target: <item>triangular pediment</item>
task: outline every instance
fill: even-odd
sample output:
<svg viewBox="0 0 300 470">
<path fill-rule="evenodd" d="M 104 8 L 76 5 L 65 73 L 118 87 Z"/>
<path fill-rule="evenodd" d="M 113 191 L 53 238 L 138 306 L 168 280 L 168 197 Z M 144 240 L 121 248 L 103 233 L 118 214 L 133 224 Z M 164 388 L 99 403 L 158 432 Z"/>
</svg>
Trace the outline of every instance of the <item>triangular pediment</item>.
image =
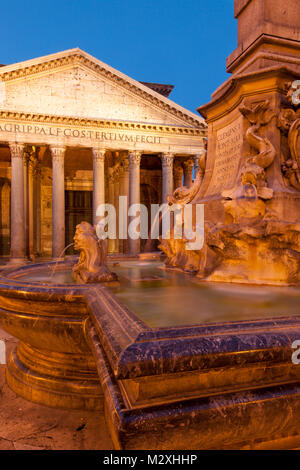
<svg viewBox="0 0 300 470">
<path fill-rule="evenodd" d="M 206 127 L 203 119 L 149 88 L 84 52 L 78 49 L 71 50 L 7 66 L 0 67 L 0 109 L 15 112 L 34 113 L 83 118 L 112 120 L 192 127 Z"/>
</svg>

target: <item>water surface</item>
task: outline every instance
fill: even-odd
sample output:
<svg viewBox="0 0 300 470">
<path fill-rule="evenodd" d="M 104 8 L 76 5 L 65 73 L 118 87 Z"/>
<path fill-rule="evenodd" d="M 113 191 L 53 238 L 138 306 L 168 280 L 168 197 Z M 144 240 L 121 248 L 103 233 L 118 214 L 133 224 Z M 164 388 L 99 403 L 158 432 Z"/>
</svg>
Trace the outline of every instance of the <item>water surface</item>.
<svg viewBox="0 0 300 470">
<path fill-rule="evenodd" d="M 292 287 L 253 286 L 249 285 L 209 283 L 188 275 L 174 271 L 167 271 L 163 269 L 163 263 L 155 261 L 123 261 L 118 265 L 109 265 L 110 269 L 118 274 L 121 285 L 110 287 L 113 293 L 147 324 L 152 327 L 179 326 L 212 322 L 235 321 L 272 317 L 295 315 L 300 314 L 300 288 Z M 69 268 L 62 270 L 60 266 L 55 273 L 51 275 L 50 269 L 22 276 L 24 280 L 43 283 L 55 283 L 70 284 L 74 282 Z"/>
</svg>

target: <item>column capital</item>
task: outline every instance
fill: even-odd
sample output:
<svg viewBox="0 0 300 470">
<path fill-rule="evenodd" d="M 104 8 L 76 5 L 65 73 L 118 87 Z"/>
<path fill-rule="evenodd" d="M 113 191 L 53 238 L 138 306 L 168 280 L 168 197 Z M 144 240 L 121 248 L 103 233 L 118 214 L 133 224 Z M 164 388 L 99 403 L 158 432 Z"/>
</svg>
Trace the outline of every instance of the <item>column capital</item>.
<svg viewBox="0 0 300 470">
<path fill-rule="evenodd" d="M 24 154 L 24 151 L 25 147 L 24 143 L 9 142 L 10 154 L 11 152 L 11 158 L 23 158 Z"/>
<path fill-rule="evenodd" d="M 171 168 L 173 164 L 174 158 L 174 154 L 170 153 L 161 153 L 160 158 L 161 156 L 162 165 L 163 167 L 167 167 Z"/>
<path fill-rule="evenodd" d="M 193 156 L 194 165 L 197 166 L 199 165 L 199 160 L 202 154 L 197 154 Z"/>
<path fill-rule="evenodd" d="M 192 170 L 194 165 L 194 159 L 191 157 L 189 158 L 183 162 L 184 167 L 188 170 Z"/>
<path fill-rule="evenodd" d="M 60 158 L 64 158 L 65 150 L 66 152 L 66 148 L 65 146 L 51 145 L 50 148 L 50 152 L 51 150 L 52 157 Z"/>
<path fill-rule="evenodd" d="M 131 151 L 129 152 L 128 153 L 128 157 L 130 166 L 139 166 L 140 164 L 142 153 L 143 152 L 135 151 Z"/>
<path fill-rule="evenodd" d="M 92 147 L 93 158 L 94 160 L 104 162 L 106 153 L 107 150 L 102 148 L 94 147 Z"/>
</svg>

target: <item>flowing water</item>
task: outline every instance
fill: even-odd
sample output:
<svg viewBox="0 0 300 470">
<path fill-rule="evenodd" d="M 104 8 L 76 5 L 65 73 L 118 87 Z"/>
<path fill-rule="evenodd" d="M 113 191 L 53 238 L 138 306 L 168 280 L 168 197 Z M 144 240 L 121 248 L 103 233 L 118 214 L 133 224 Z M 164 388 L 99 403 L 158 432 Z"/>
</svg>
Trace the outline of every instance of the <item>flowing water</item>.
<svg viewBox="0 0 300 470">
<path fill-rule="evenodd" d="M 261 318 L 298 315 L 300 310 L 300 288 L 290 287 L 257 286 L 245 285 L 212 283 L 204 282 L 194 277 L 177 272 L 164 271 L 162 263 L 155 261 L 121 261 L 118 266 L 109 264 L 110 269 L 118 274 L 120 282 L 119 286 L 110 287 L 117 297 L 151 327 L 181 326 L 186 325 L 228 321 L 238 321 Z M 45 273 L 27 274 L 23 279 L 43 283 L 74 283 L 69 268 L 59 266 L 52 278 L 45 267 Z"/>
<path fill-rule="evenodd" d="M 68 244 L 62 251 L 57 260 L 54 266 L 54 267 L 51 265 L 48 266 L 51 272 L 51 277 L 52 279 L 55 274 L 59 263 L 61 261 L 63 256 L 69 247 L 73 246 L 74 244 L 74 242 Z"/>
</svg>

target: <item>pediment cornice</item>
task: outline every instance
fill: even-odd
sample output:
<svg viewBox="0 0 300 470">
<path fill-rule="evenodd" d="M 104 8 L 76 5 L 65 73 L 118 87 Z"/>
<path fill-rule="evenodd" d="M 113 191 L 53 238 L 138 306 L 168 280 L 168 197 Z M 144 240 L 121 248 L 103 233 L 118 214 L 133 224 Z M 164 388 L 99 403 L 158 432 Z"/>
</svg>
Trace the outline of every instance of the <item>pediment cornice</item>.
<svg viewBox="0 0 300 470">
<path fill-rule="evenodd" d="M 157 108 L 175 116 L 190 126 L 206 129 L 206 122 L 200 117 L 177 104 L 133 79 L 125 75 L 79 49 L 73 49 L 60 53 L 50 55 L 39 59 L 35 59 L 12 65 L 1 67 L 0 72 L 0 81 L 7 81 L 19 79 L 70 66 L 80 66 L 85 67 L 105 77 L 125 89 L 140 97 Z"/>
</svg>

